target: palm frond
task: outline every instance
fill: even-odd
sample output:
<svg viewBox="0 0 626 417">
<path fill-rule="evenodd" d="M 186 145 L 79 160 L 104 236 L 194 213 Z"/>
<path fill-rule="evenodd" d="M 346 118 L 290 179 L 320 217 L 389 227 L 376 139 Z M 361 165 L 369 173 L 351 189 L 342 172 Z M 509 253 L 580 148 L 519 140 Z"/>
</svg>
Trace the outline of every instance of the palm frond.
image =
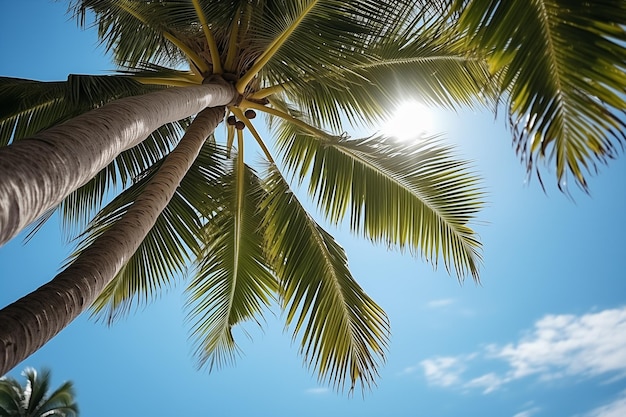
<svg viewBox="0 0 626 417">
<path fill-rule="evenodd" d="M 44 398 L 49 388 L 50 382 L 50 371 L 46 369 L 41 371 L 40 375 L 32 368 L 27 368 L 23 373 L 27 379 L 26 386 L 24 390 L 25 403 L 26 407 L 25 411 L 29 414 L 33 415 L 37 415 L 37 409 Z"/>
<path fill-rule="evenodd" d="M 78 416 L 78 408 L 74 400 L 75 393 L 71 382 L 66 382 L 49 394 L 50 382 L 50 371 L 44 368 L 39 374 L 34 368 L 26 368 L 21 374 L 27 379 L 24 387 L 16 380 L 7 376 L 0 378 L 0 412 L 2 416 L 53 416 L 74 417 Z"/>
<path fill-rule="evenodd" d="M 346 69 L 356 65 L 369 55 L 369 44 L 388 30 L 389 22 L 412 15 L 415 5 L 414 1 L 385 2 L 364 0 L 351 2 L 337 1 L 309 1 L 275 2 L 273 11 L 260 17 L 261 21 L 255 23 L 249 32 L 252 51 L 262 51 L 284 33 L 290 25 L 301 17 L 303 12 L 313 6 L 308 12 L 306 16 L 290 34 L 261 72 L 261 76 L 268 86 L 311 78 L 323 79 L 329 76 L 339 77 Z"/>
<path fill-rule="evenodd" d="M 65 382 L 58 388 L 47 396 L 42 403 L 38 406 L 37 415 L 43 416 L 78 417 L 78 407 L 74 400 L 75 394 L 72 382 Z"/>
<path fill-rule="evenodd" d="M 246 166 L 242 170 L 236 156 L 234 162 L 235 169 L 221 179 L 220 208 L 206 214 L 208 220 L 204 236 L 206 246 L 200 258 L 192 281 L 187 290 L 188 297 L 189 319 L 193 321 L 192 336 L 195 340 L 195 354 L 201 366 L 218 367 L 233 361 L 238 349 L 232 332 L 234 326 L 251 319 L 257 320 L 264 308 L 270 303 L 277 288 L 276 280 L 269 270 L 263 251 L 263 238 L 260 229 L 262 222 L 262 214 L 259 210 L 259 204 L 264 196 L 259 180 L 251 169 Z"/>
<path fill-rule="evenodd" d="M 184 271 L 187 263 L 200 252 L 199 237 L 203 224 L 199 214 L 200 210 L 211 210 L 215 205 L 211 196 L 218 194 L 218 187 L 215 180 L 224 173 L 223 161 L 224 151 L 211 144 L 206 144 L 181 183 L 172 199 L 157 219 L 155 224 L 134 254 L 91 306 L 92 315 L 109 323 L 129 313 L 135 304 L 141 305 L 150 301 L 159 294 L 161 289 L 170 287 L 176 275 Z M 143 178 L 113 200 L 97 215 L 83 234 L 79 248 L 71 256 L 70 262 L 122 217 L 161 165 L 160 161 L 151 166 L 144 174 Z"/>
<path fill-rule="evenodd" d="M 481 245 L 469 224 L 482 206 L 482 192 L 477 184 L 477 178 L 469 172 L 467 163 L 454 157 L 451 149 L 434 138 L 422 138 L 413 142 L 395 142 L 389 138 L 377 137 L 354 140 L 346 138 L 317 138 L 284 122 L 278 135 L 287 168 L 302 180 L 309 175 L 309 190 L 326 216 L 333 222 L 339 222 L 349 212 L 351 228 L 375 242 L 380 242 L 392 247 L 407 248 L 415 254 L 420 253 L 436 267 L 440 255 L 447 270 L 453 265 L 459 280 L 469 273 L 478 280 Z"/>
<path fill-rule="evenodd" d="M 342 131 L 342 121 L 346 115 L 350 122 L 372 125 L 391 115 L 398 103 L 409 98 L 418 99 L 428 104 L 455 109 L 461 105 L 474 106 L 494 97 L 492 79 L 484 58 L 478 52 L 469 50 L 462 42 L 457 32 L 419 15 L 387 36 L 373 40 L 367 47 L 367 54 L 354 63 L 346 62 L 343 68 L 323 78 L 301 78 L 285 84 L 285 97 L 310 117 L 314 124 L 328 126 L 337 131 Z"/>
<path fill-rule="evenodd" d="M 494 70 L 503 72 L 501 89 L 507 98 L 516 149 L 530 173 L 540 161 L 553 166 L 561 188 L 567 187 L 568 175 L 573 175 L 575 182 L 587 190 L 586 174 L 595 172 L 596 165 L 616 156 L 626 137 L 624 85 L 626 85 L 626 7 L 624 3 L 610 0 L 593 1 L 538 0 L 530 2 L 505 2 L 493 0 L 458 0 L 455 6 L 461 13 L 460 24 L 473 44 L 490 52 L 489 61 Z"/>
<path fill-rule="evenodd" d="M 111 51 L 116 62 L 121 65 L 133 67 L 145 62 L 164 64 L 174 67 L 187 62 L 184 53 L 167 39 L 163 33 L 173 29 L 167 23 L 175 17 L 167 18 L 168 14 L 176 16 L 186 12 L 185 16 L 188 28 L 195 19 L 194 9 L 190 2 L 161 2 L 157 4 L 150 2 L 127 0 L 71 0 L 70 9 L 81 26 L 85 26 L 88 12 L 94 12 L 98 29 L 98 37 L 105 47 L 107 52 Z M 202 31 L 198 24 L 197 29 Z"/>
<path fill-rule="evenodd" d="M 294 338 L 301 334 L 301 351 L 309 365 L 316 368 L 320 379 L 326 379 L 338 388 L 342 389 L 349 378 L 353 389 L 357 381 L 368 387 L 374 383 L 388 343 L 389 324 L 385 313 L 364 291 L 356 282 L 349 271 L 344 251 L 331 236 L 311 218 L 290 190 L 289 186 L 275 166 L 271 165 L 265 183 L 268 195 L 264 201 L 266 245 L 269 259 L 281 283 L 281 306 L 287 311 L 286 320 L 287 325 L 294 323 Z"/>
</svg>

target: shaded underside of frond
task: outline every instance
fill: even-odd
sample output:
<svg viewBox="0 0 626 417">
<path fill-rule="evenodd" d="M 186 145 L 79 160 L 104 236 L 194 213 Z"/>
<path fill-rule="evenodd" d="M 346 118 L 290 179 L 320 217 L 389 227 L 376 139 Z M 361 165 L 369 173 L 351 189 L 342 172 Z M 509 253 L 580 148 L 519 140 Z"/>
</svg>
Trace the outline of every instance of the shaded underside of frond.
<svg viewBox="0 0 626 417">
<path fill-rule="evenodd" d="M 207 366 L 211 369 L 233 362 L 238 351 L 232 328 L 248 320 L 258 320 L 273 298 L 277 288 L 277 283 L 267 264 L 263 250 L 262 215 L 258 206 L 264 195 L 258 178 L 250 168 L 240 164 L 235 156 L 232 171 L 218 180 L 221 186 L 217 209 L 205 214 L 208 218 L 203 237 L 205 247 L 198 260 L 197 268 L 187 289 L 189 318 L 192 323 L 192 337 L 196 345 L 195 354 L 201 367 Z"/>
<path fill-rule="evenodd" d="M 0 79 L 0 146 L 4 146 L 29 136 L 120 98 L 148 93 L 163 88 L 159 86 L 144 85 L 127 75 L 106 76 L 90 75 L 70 75 L 66 81 L 44 82 L 4 77 Z M 154 131 L 143 141 L 136 146 L 123 152 L 112 162 L 89 181 L 69 195 L 59 206 L 64 229 L 70 238 L 78 231 L 82 230 L 101 205 L 108 190 L 118 185 L 125 187 L 134 182 L 154 163 L 164 156 L 178 140 L 189 123 L 187 119 L 165 125 Z M 54 211 L 50 211 L 32 226 L 30 236 L 39 230 Z"/>
<path fill-rule="evenodd" d="M 76 75 L 71 74 L 66 81 L 54 81 L 44 82 L 40 81 L 5 77 L 0 77 L 0 146 L 4 146 L 16 140 L 31 136 L 40 131 L 63 122 L 88 111 L 120 98 L 151 92 L 162 87 L 143 85 L 128 76 L 120 76 Z"/>
<path fill-rule="evenodd" d="M 420 253 L 436 266 L 441 255 L 447 269 L 453 267 L 460 280 L 469 273 L 477 280 L 480 261 L 480 243 L 470 224 L 482 206 L 483 193 L 478 186 L 478 180 L 469 170 L 468 164 L 455 158 L 451 149 L 435 139 L 423 138 L 414 142 L 398 142 L 389 138 L 377 137 L 354 140 L 342 138 L 318 138 L 284 123 L 279 136 L 287 168 L 296 174 L 300 180 L 309 177 L 309 189 L 324 213 L 333 222 L 340 222 L 348 212 L 352 229 L 376 242 L 381 242 L 392 247 L 407 248 L 414 253 Z"/>
<path fill-rule="evenodd" d="M 537 0 L 529 2 L 504 2 L 493 0 L 458 0 L 457 7 L 462 11 L 460 23 L 473 44 L 490 52 L 490 64 L 495 71 L 502 71 L 502 91 L 508 99 L 508 105 L 515 134 L 515 146 L 530 172 L 540 161 L 553 166 L 561 188 L 567 187 L 567 175 L 573 175 L 575 182 L 587 190 L 586 174 L 595 172 L 597 162 L 603 163 L 616 156 L 626 137 L 624 84 L 626 86 L 626 3 L 617 1 Z"/>
<path fill-rule="evenodd" d="M 352 389 L 359 380 L 363 387 L 371 387 L 378 374 L 378 368 L 384 360 L 384 351 L 388 343 L 389 325 L 385 313 L 365 292 L 356 282 L 349 271 L 344 251 L 327 232 L 314 221 L 301 205 L 276 167 L 270 165 L 265 184 L 268 195 L 264 201 L 266 245 L 269 259 L 281 283 L 281 304 L 286 313 L 286 325 L 294 324 L 293 335 L 301 338 L 301 351 L 307 363 L 317 371 L 320 380 L 327 380 L 339 389 L 343 389 L 348 380 Z"/>
</svg>

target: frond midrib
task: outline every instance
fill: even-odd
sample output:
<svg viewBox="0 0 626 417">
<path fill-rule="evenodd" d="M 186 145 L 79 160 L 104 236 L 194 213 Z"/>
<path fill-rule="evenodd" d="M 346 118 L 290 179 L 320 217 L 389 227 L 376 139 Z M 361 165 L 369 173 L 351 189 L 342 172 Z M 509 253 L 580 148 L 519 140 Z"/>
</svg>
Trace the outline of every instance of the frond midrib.
<svg viewBox="0 0 626 417">
<path fill-rule="evenodd" d="M 556 90 L 556 99 L 559 111 L 563 116 L 564 121 L 568 120 L 567 114 L 569 113 L 567 100 L 564 93 L 562 78 L 563 78 L 562 67 L 559 62 L 557 49 L 554 44 L 554 35 L 552 30 L 550 21 L 544 0 L 536 0 L 537 2 L 539 20 L 543 29 L 544 38 L 548 47 L 546 53 L 553 75 L 550 79 Z M 566 138 L 568 135 L 569 127 L 567 121 L 563 125 L 563 134 Z M 565 151 L 565 147 L 562 146 L 558 148 Z"/>
<path fill-rule="evenodd" d="M 33 112 L 44 108 L 55 103 L 64 100 L 60 97 L 56 97 L 49 100 L 27 108 L 28 109 L 23 109 L 15 112 L 2 121 L 0 121 L 0 124 L 4 124 L 11 120 L 15 120 L 18 118 L 23 117 Z"/>
<path fill-rule="evenodd" d="M 355 68 L 362 69 L 372 68 L 400 64 L 408 64 L 424 62 L 435 62 L 439 61 L 458 62 L 466 62 L 470 61 L 475 62 L 480 62 L 481 60 L 477 58 L 471 58 L 459 56 L 441 55 L 437 55 L 435 56 L 403 58 L 398 58 L 379 60 L 365 64 L 355 66 Z"/>
</svg>

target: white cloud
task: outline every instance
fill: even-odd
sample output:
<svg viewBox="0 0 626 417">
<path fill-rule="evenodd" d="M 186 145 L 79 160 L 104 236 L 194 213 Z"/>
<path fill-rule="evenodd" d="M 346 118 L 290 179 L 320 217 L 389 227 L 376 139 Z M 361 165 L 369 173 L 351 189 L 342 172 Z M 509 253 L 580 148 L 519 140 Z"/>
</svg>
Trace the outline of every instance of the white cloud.
<svg viewBox="0 0 626 417">
<path fill-rule="evenodd" d="M 473 355 L 466 355 L 468 356 L 450 357 L 437 357 L 425 360 L 420 363 L 424 372 L 426 378 L 431 385 L 446 387 L 458 384 L 461 380 L 461 376 L 466 368 L 465 363 L 469 361 L 473 358 Z"/>
<path fill-rule="evenodd" d="M 463 385 L 467 388 L 482 388 L 484 393 L 486 394 L 496 390 L 502 385 L 509 381 L 509 379 L 501 377 L 496 374 L 492 372 L 472 379 Z"/>
<path fill-rule="evenodd" d="M 613 309 L 581 315 L 547 315 L 536 322 L 531 330 L 526 333 L 519 341 L 502 345 L 489 345 L 478 352 L 456 356 L 434 357 L 421 362 L 425 377 L 430 384 L 447 387 L 453 386 L 482 389 L 484 393 L 489 393 L 512 381 L 527 377 L 534 376 L 542 380 L 553 380 L 559 378 L 573 376 L 583 378 L 602 376 L 611 376 L 615 379 L 623 379 L 626 375 L 626 307 Z M 478 358 L 486 361 L 486 366 L 500 367 L 503 360 L 506 368 L 499 372 L 488 372 L 478 376 L 465 376 L 472 373 L 467 368 L 468 360 Z"/>
<path fill-rule="evenodd" d="M 546 380 L 568 375 L 595 376 L 607 373 L 626 373 L 626 308 L 601 311 L 581 316 L 567 315 L 548 315 L 536 322 L 532 333 L 515 344 L 508 344 L 496 351 L 494 355 L 507 361 L 511 368 L 511 378 L 516 379 L 537 373 Z"/>
<path fill-rule="evenodd" d="M 530 417 L 540 411 L 540 409 L 539 407 L 535 407 L 518 413 L 513 416 L 514 417 Z"/>
<path fill-rule="evenodd" d="M 440 308 L 448 306 L 454 303 L 456 301 L 455 300 L 451 298 L 448 298 L 444 299 L 440 299 L 429 301 L 426 305 L 426 307 L 431 308 Z"/>
<path fill-rule="evenodd" d="M 585 417 L 621 417 L 626 416 L 626 391 L 623 391 L 620 397 L 612 402 L 608 404 L 599 407 L 586 414 Z"/>
<path fill-rule="evenodd" d="M 406 375 L 415 373 L 417 371 L 422 369 L 422 367 L 418 365 L 419 366 L 409 366 L 403 369 L 399 374 L 400 375 Z"/>
<path fill-rule="evenodd" d="M 328 390 L 330 389 L 323 387 L 316 387 L 314 388 L 310 388 L 305 391 L 308 394 L 312 394 L 317 395 L 324 394 L 330 391 Z"/>
</svg>

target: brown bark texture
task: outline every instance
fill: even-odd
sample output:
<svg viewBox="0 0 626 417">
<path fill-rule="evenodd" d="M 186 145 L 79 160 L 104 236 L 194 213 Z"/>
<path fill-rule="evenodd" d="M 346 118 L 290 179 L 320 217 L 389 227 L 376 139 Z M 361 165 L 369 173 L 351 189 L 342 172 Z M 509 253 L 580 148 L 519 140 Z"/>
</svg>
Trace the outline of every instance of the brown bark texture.
<svg viewBox="0 0 626 417">
<path fill-rule="evenodd" d="M 199 86 L 172 88 L 148 94 L 118 100 L 39 133 L 33 137 L 21 140 L 0 149 L 0 245 L 5 243 L 46 212 L 55 207 L 69 194 L 84 184 L 105 167 L 121 152 L 138 144 L 152 132 L 161 126 L 196 114 L 205 108 L 230 104 L 236 97 L 236 90 L 232 86 L 222 83 L 212 83 Z"/>
<path fill-rule="evenodd" d="M 169 202 L 186 173 L 196 158 L 206 139 L 223 119 L 225 112 L 224 107 L 206 108 L 198 114 L 177 146 L 166 158 L 158 171 L 142 193 L 121 219 L 88 247 L 75 261 L 48 283 L 0 311 L 0 377 L 51 339 L 90 305 L 134 253 L 155 223 L 157 218 Z"/>
</svg>

